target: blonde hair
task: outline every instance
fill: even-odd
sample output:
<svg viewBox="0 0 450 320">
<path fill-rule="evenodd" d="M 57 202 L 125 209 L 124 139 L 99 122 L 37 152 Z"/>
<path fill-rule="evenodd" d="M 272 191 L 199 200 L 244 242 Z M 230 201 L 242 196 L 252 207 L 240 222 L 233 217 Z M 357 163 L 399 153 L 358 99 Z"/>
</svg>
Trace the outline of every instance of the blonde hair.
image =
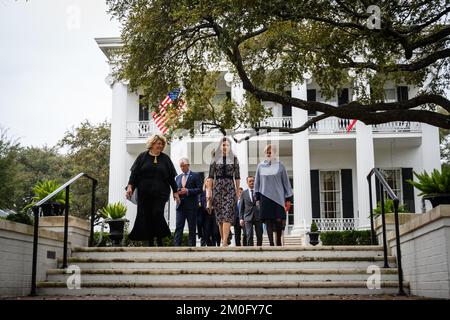
<svg viewBox="0 0 450 320">
<path fill-rule="evenodd" d="M 272 153 L 272 154 L 276 154 L 277 152 L 277 147 L 275 145 L 269 144 L 264 148 L 264 153 L 268 152 L 266 151 L 270 149 Z"/>
<path fill-rule="evenodd" d="M 150 150 L 154 144 L 158 141 L 162 141 L 163 143 L 163 149 L 164 149 L 167 143 L 167 142 L 166 138 L 162 135 L 158 134 L 152 134 L 154 135 L 150 136 L 146 143 L 148 151 L 149 150 Z"/>
</svg>

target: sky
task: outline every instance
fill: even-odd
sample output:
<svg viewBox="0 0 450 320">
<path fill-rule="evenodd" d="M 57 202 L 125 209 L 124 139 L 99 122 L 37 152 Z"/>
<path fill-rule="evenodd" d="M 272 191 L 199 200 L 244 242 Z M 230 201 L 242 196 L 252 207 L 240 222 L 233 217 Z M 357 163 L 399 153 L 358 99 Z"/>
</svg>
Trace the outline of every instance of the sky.
<svg viewBox="0 0 450 320">
<path fill-rule="evenodd" d="M 95 123 L 111 119 L 111 89 L 104 81 L 110 70 L 105 57 L 93 38 L 120 36 L 119 24 L 111 20 L 106 12 L 107 8 L 104 0 L 0 0 L 0 128 L 8 130 L 8 136 L 18 140 L 23 146 L 53 146 L 63 137 L 64 133 L 87 119 Z"/>
<path fill-rule="evenodd" d="M 87 119 L 94 123 L 111 119 L 111 88 L 104 82 L 109 70 L 106 58 L 97 45 L 94 38 L 120 36 L 119 23 L 110 20 L 110 16 L 106 13 L 107 7 L 104 0 L 16 0 L 0 0 L 0 127 L 8 130 L 8 136 L 18 140 L 24 146 L 53 146 L 63 137 L 64 133 Z"/>
</svg>

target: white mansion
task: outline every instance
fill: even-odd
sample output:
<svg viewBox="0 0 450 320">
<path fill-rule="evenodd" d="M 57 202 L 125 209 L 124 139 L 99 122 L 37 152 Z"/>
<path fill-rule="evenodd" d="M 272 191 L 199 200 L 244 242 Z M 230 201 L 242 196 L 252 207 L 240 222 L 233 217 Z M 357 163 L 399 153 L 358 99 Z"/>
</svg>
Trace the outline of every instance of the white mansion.
<svg viewBox="0 0 450 320">
<path fill-rule="evenodd" d="M 263 159 L 262 152 L 267 143 L 278 143 L 279 154 L 287 169 L 294 192 L 294 203 L 288 218 L 289 234 L 303 234 L 314 219 L 322 230 L 340 230 L 370 228 L 369 211 L 369 192 L 367 175 L 374 166 L 383 170 L 389 183 L 394 191 L 411 212 L 422 212 L 422 203 L 417 191 L 405 179 L 413 179 L 413 172 L 430 171 L 436 168 L 440 169 L 440 157 L 438 128 L 426 124 L 405 122 L 394 122 L 373 126 L 358 121 L 351 131 L 347 133 L 346 128 L 350 120 L 327 118 L 298 134 L 292 134 L 273 132 L 255 137 L 234 145 L 240 163 L 241 185 L 245 188 L 245 177 L 255 174 L 257 163 Z M 139 94 L 128 90 L 127 85 L 108 76 L 107 81 L 112 90 L 112 118 L 109 193 L 109 202 L 125 201 L 124 194 L 132 163 L 140 152 L 146 149 L 145 143 L 149 135 L 159 131 L 145 109 L 139 105 Z M 218 133 L 199 134 L 194 137 L 185 137 L 172 143 L 165 150 L 179 171 L 178 160 L 186 155 L 191 161 L 191 170 L 208 174 L 210 148 L 215 147 L 220 137 Z M 271 108 L 273 117 L 266 120 L 266 125 L 296 127 L 304 123 L 313 114 L 294 108 L 285 108 L 273 103 L 265 103 L 267 108 Z M 293 97 L 310 100 L 324 101 L 320 89 L 312 78 L 301 84 L 293 84 L 288 93 Z M 239 103 L 243 98 L 244 91 L 239 84 L 228 85 L 223 77 L 226 69 L 218 80 L 217 91 L 219 96 L 227 96 Z M 417 88 L 406 86 L 392 86 L 385 88 L 387 100 L 406 99 L 415 95 Z M 113 50 L 121 46 L 120 38 L 98 38 L 96 43 L 109 59 Z M 330 102 L 338 106 L 352 99 L 353 91 L 350 85 Z M 172 198 L 168 205 L 167 218 L 172 231 L 175 227 L 175 207 Z M 136 206 L 128 202 L 128 218 L 133 224 Z M 375 185 L 373 185 L 373 205 L 376 206 Z"/>
</svg>

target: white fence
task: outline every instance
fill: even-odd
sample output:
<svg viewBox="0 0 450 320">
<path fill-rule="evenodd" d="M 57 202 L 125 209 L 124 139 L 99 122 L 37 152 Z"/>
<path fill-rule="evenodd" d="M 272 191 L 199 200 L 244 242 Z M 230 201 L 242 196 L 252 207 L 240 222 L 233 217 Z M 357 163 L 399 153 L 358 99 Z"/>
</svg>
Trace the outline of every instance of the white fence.
<svg viewBox="0 0 450 320">
<path fill-rule="evenodd" d="M 318 227 L 319 231 L 337 231 L 354 230 L 358 225 L 358 219 L 356 218 L 316 218 L 311 221 L 315 222 Z"/>
</svg>

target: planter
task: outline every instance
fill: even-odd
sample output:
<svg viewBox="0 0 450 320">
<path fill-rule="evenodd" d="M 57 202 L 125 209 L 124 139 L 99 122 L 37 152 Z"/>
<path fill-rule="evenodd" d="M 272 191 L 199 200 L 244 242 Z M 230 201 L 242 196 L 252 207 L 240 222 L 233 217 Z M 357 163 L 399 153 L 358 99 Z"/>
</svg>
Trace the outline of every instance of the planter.
<svg viewBox="0 0 450 320">
<path fill-rule="evenodd" d="M 310 239 L 309 243 L 314 246 L 318 244 L 319 244 L 319 237 L 320 233 L 318 232 L 308 232 L 309 238 Z"/>
<path fill-rule="evenodd" d="M 450 194 L 430 194 L 432 195 L 427 195 L 423 196 L 424 201 L 425 200 L 429 200 L 431 203 L 433 208 L 437 207 L 438 205 L 445 204 L 450 204 Z"/>
<path fill-rule="evenodd" d="M 109 236 L 113 244 L 113 246 L 120 246 L 122 241 L 124 237 L 124 230 L 126 219 L 116 219 L 114 220 L 106 220 L 106 221 L 109 225 L 110 232 Z"/>
<path fill-rule="evenodd" d="M 63 215 L 64 211 L 64 205 L 60 203 L 56 202 L 48 202 L 50 203 L 45 203 L 41 206 L 42 210 L 43 216 L 59 216 Z"/>
</svg>

